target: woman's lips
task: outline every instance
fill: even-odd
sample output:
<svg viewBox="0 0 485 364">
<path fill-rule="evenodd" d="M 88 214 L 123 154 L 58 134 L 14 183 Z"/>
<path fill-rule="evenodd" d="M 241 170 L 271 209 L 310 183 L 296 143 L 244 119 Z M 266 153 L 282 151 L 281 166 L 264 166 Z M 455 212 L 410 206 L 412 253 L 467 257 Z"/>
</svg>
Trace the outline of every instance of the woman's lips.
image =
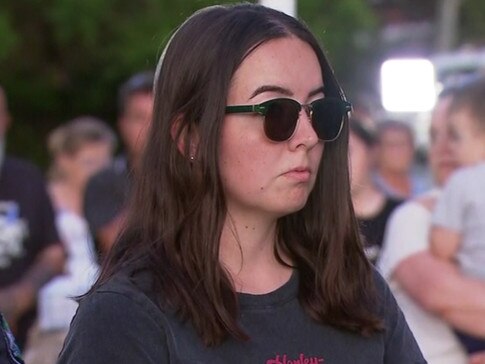
<svg viewBox="0 0 485 364">
<path fill-rule="evenodd" d="M 310 180 L 311 174 L 310 170 L 307 168 L 297 168 L 289 171 L 283 174 L 286 177 L 293 180 L 300 182 L 307 182 Z"/>
</svg>

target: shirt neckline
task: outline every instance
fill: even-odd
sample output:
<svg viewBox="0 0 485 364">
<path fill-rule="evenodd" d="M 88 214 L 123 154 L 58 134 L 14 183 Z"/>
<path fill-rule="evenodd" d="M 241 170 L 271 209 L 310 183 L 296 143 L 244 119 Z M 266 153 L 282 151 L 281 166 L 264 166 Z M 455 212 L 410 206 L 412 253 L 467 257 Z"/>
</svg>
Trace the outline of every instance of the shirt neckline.
<svg viewBox="0 0 485 364">
<path fill-rule="evenodd" d="M 299 284 L 299 276 L 298 271 L 294 269 L 288 281 L 286 282 L 280 287 L 271 292 L 261 294 L 237 293 L 240 307 L 243 308 L 266 308 L 270 306 L 281 305 L 297 297 Z"/>
</svg>

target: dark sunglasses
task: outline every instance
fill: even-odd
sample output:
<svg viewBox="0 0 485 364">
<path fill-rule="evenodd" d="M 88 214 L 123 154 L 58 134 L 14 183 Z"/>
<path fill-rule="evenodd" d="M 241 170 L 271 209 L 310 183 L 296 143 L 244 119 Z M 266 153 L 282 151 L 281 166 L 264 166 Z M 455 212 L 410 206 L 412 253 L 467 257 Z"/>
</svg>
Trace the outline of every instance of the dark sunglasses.
<svg viewBox="0 0 485 364">
<path fill-rule="evenodd" d="M 225 113 L 257 113 L 264 116 L 264 130 L 267 137 L 271 140 L 277 142 L 285 141 L 291 138 L 295 132 L 299 117 L 300 112 L 303 108 L 311 120 L 314 129 L 319 139 L 326 142 L 330 142 L 336 140 L 341 132 L 345 115 L 351 111 L 351 103 L 337 98 L 324 98 L 313 101 L 309 104 L 303 105 L 295 100 L 287 98 L 277 98 L 255 105 L 242 105 L 226 106 Z"/>
</svg>

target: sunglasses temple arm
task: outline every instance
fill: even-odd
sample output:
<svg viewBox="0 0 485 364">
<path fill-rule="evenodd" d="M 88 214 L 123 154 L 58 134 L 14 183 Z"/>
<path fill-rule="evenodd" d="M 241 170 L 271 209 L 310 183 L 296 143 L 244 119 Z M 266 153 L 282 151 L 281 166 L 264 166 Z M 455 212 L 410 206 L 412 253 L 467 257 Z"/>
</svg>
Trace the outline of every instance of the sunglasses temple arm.
<svg viewBox="0 0 485 364">
<path fill-rule="evenodd" d="M 254 112 L 263 115 L 265 115 L 267 108 L 266 106 L 262 105 L 236 105 L 232 106 L 226 106 L 226 113 L 247 113 Z"/>
</svg>

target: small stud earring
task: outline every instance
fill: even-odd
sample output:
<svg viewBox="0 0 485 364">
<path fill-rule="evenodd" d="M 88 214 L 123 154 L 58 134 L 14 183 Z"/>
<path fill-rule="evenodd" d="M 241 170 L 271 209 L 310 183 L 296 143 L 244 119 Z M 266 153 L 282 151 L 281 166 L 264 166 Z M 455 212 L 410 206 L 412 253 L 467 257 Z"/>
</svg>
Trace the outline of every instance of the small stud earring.
<svg viewBox="0 0 485 364">
<path fill-rule="evenodd" d="M 192 161 L 196 160 L 195 159 L 194 155 L 192 155 L 188 158 Z"/>
</svg>

